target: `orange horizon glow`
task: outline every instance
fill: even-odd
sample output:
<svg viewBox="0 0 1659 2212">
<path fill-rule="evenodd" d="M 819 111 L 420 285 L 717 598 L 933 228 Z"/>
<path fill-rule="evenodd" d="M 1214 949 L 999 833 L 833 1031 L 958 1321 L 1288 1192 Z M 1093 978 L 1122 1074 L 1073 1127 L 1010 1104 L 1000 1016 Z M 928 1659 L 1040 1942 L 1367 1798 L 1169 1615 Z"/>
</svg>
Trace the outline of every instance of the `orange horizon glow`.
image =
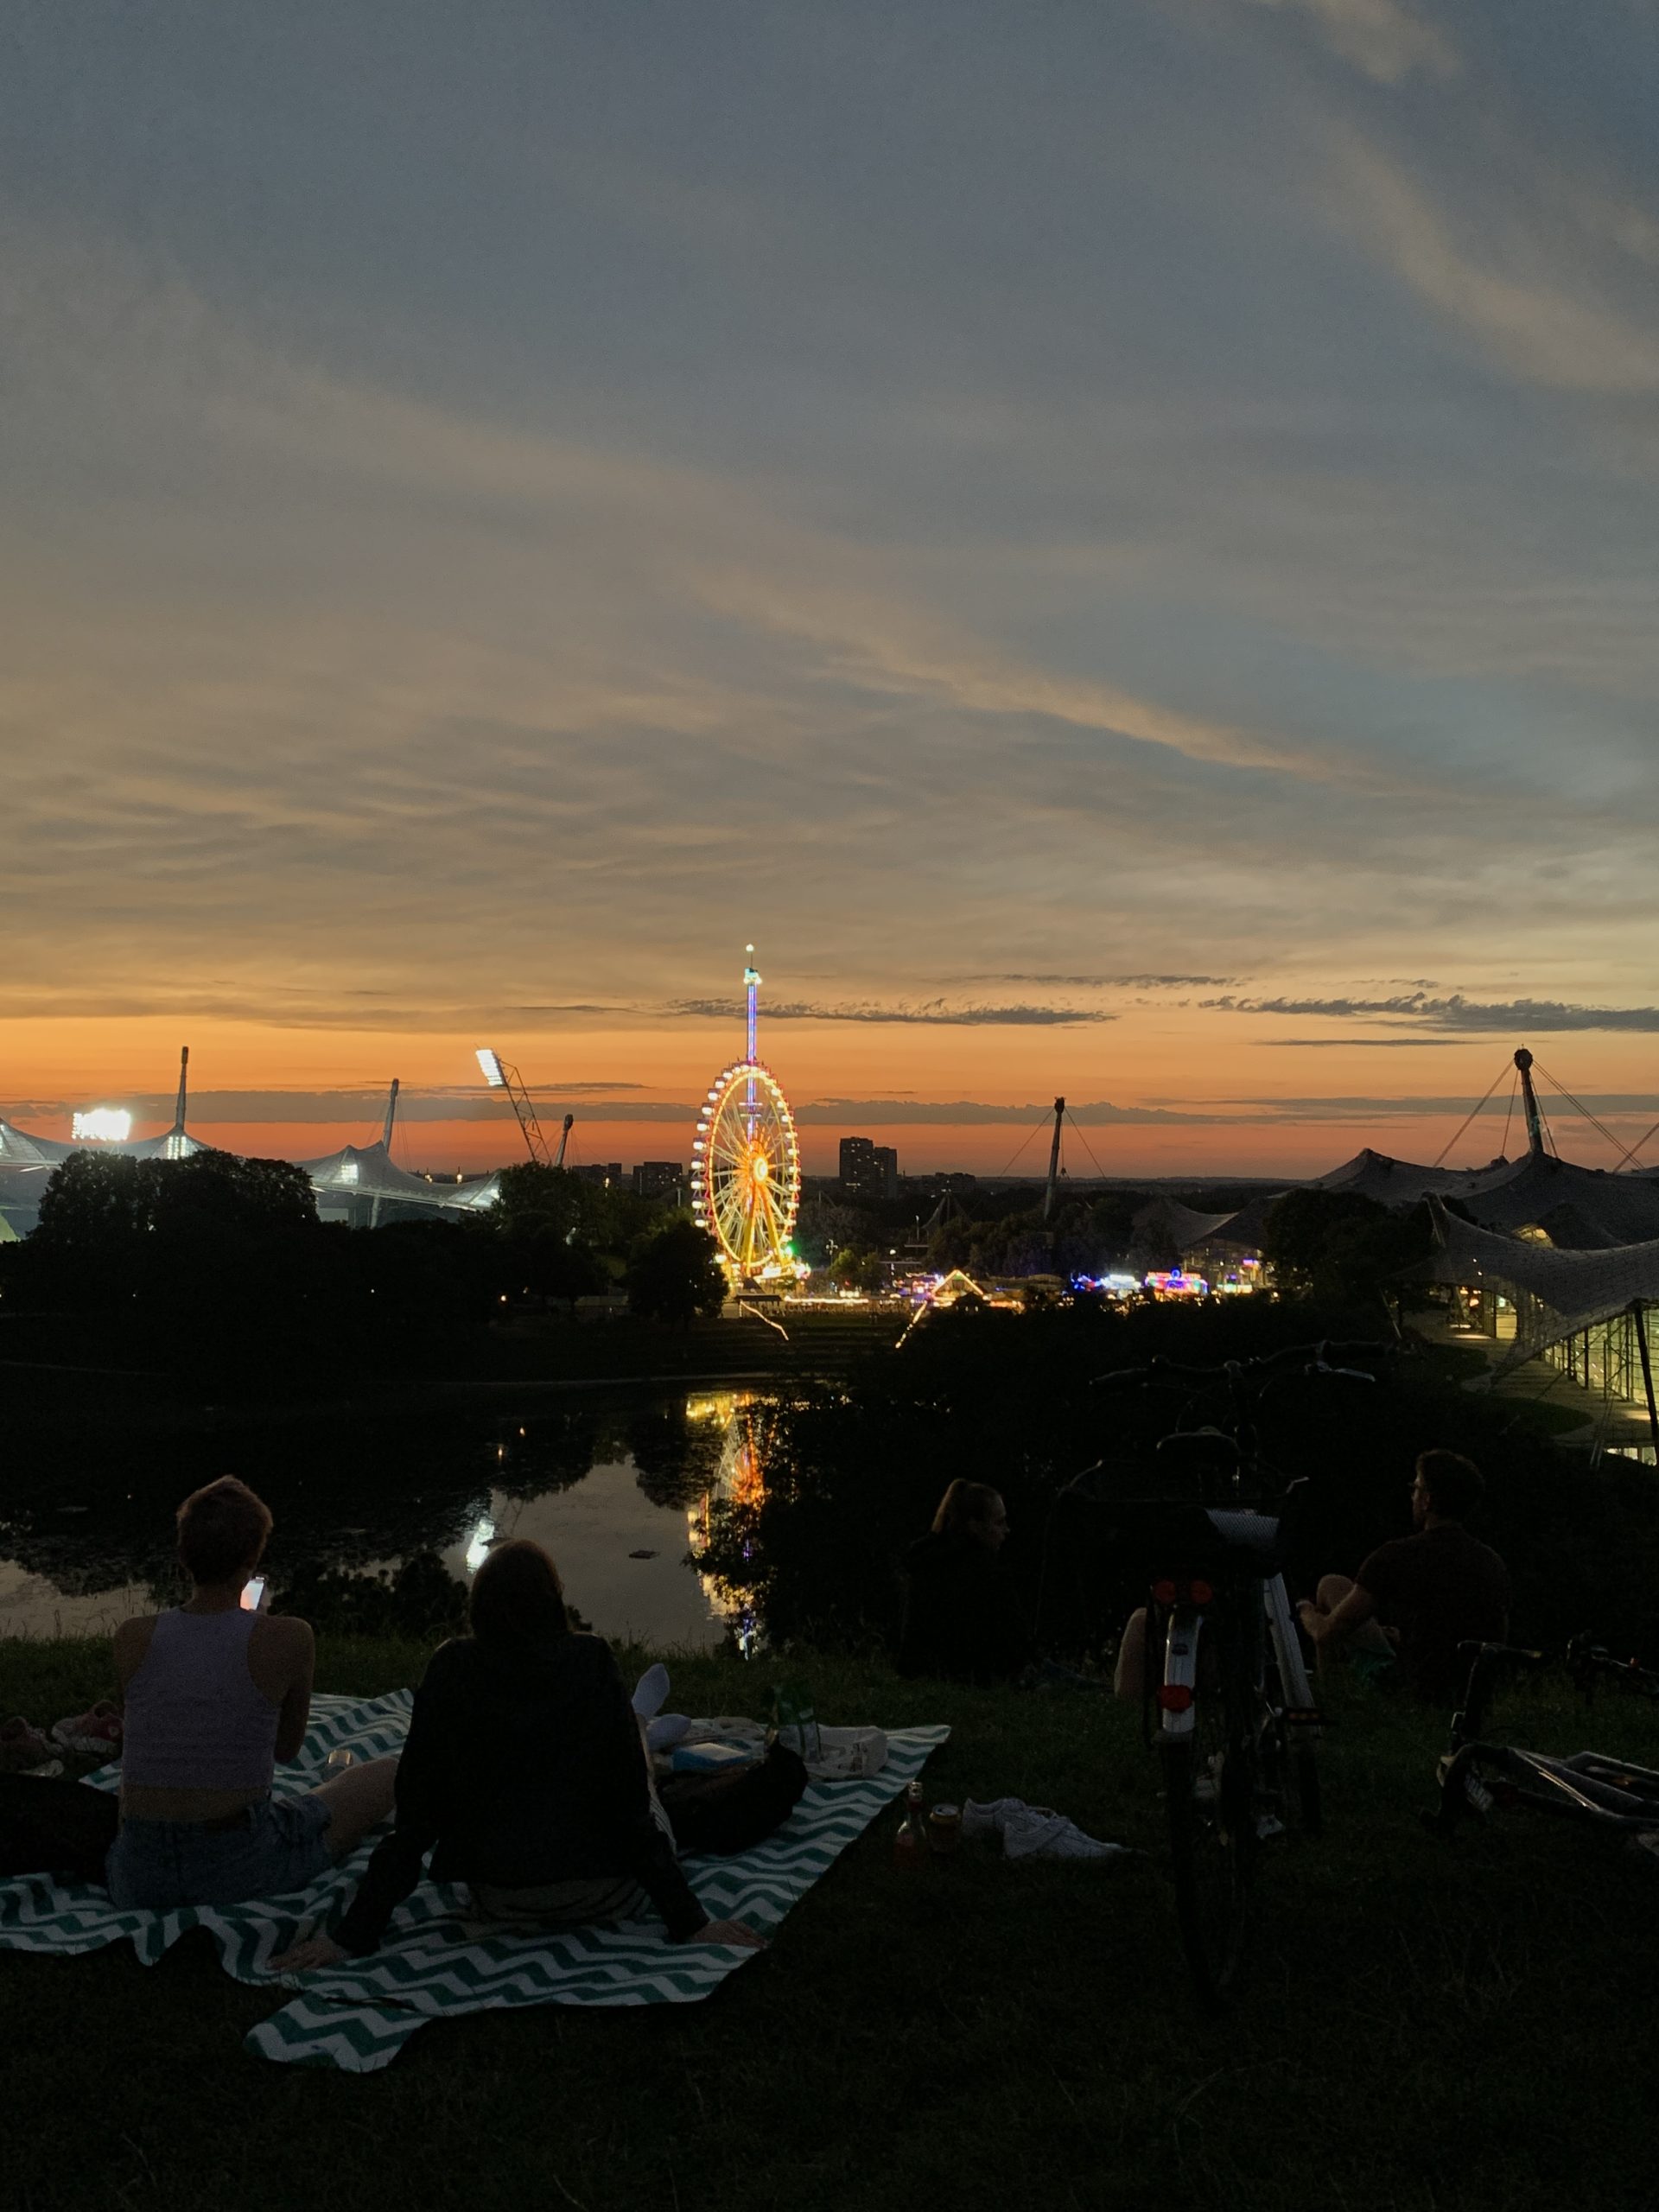
<svg viewBox="0 0 1659 2212">
<path fill-rule="evenodd" d="M 1452 1151 L 1452 1164 L 1471 1165 L 1525 1144 L 1517 1111 L 1505 1127 L 1510 1042 L 1496 1035 L 1389 1046 L 1338 1033 L 1327 1046 L 1290 1052 L 1269 1041 L 1284 1020 L 1166 1007 L 1092 1027 L 1010 1031 L 767 1020 L 762 1006 L 760 1050 L 796 1109 L 806 1174 L 834 1175 L 839 1136 L 861 1133 L 897 1148 L 901 1173 L 1043 1173 L 1051 1101 L 1193 1116 L 1192 1120 L 1068 1124 L 1064 1160 L 1071 1177 L 1299 1178 L 1319 1174 L 1366 1145 L 1396 1157 L 1433 1161 L 1496 1076 L 1495 1110 L 1475 1118 Z M 127 1106 L 138 1137 L 168 1127 L 180 1042 L 190 1042 L 191 1131 L 204 1141 L 246 1155 L 306 1160 L 378 1138 L 390 1077 L 402 1084 L 393 1154 L 403 1166 L 441 1175 L 478 1173 L 524 1157 L 506 1097 L 482 1084 L 474 1052 L 488 1041 L 520 1068 L 551 1142 L 565 1111 L 573 1111 L 572 1164 L 671 1160 L 689 1166 L 696 1112 L 709 1081 L 743 1049 L 741 1006 L 728 1020 L 499 1034 L 286 1028 L 245 1021 L 181 1022 L 176 1015 L 0 1021 L 0 1046 L 10 1078 L 0 1113 L 36 1134 L 67 1139 L 71 1112 L 93 1105 Z M 1646 1128 L 1643 1039 L 1595 1036 L 1543 1040 L 1542 1057 L 1580 1097 L 1618 1094 L 1637 1102 L 1599 1116 L 1624 1144 Z M 1544 1089 L 1560 1149 L 1592 1166 L 1614 1166 L 1613 1147 Z M 976 1118 L 902 1119 L 916 1105 L 976 1108 Z M 226 1093 L 257 1098 L 245 1112 Z"/>
</svg>

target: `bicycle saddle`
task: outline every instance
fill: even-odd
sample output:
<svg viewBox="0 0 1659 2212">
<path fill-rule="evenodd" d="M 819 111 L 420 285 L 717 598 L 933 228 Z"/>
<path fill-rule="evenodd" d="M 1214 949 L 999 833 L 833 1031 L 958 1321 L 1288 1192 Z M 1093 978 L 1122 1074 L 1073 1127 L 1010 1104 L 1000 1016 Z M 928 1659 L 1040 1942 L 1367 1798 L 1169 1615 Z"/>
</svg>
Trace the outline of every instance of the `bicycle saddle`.
<svg viewBox="0 0 1659 2212">
<path fill-rule="evenodd" d="M 1242 1554 L 1242 1562 L 1258 1567 L 1265 1576 L 1279 1572 L 1283 1561 L 1281 1520 L 1276 1516 L 1246 1510 L 1206 1509 L 1206 1517 L 1230 1551 Z"/>
</svg>

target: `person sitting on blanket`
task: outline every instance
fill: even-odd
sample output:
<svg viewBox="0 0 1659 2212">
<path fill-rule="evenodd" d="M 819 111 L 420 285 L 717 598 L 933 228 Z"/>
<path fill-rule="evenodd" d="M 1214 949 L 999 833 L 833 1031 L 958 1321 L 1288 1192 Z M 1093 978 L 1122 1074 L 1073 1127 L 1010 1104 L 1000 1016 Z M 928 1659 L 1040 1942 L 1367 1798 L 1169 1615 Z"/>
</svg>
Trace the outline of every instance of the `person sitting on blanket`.
<svg viewBox="0 0 1659 2212">
<path fill-rule="evenodd" d="M 908 1592 L 898 1660 L 901 1674 L 937 1675 L 977 1682 L 1007 1681 L 1021 1675 L 1037 1659 L 1033 1639 L 1002 1573 L 999 1555 L 1009 1531 L 1003 1497 L 988 1485 L 959 1478 L 950 1483 L 937 1510 L 931 1533 L 912 1545 L 906 1556 Z"/>
<path fill-rule="evenodd" d="M 763 1948 L 764 1939 L 741 1922 L 710 1919 L 683 1876 L 651 1777 L 640 1725 L 608 1644 L 569 1627 L 560 1575 L 543 1547 L 518 1539 L 493 1548 L 477 1572 L 468 1606 L 472 1635 L 447 1641 L 433 1656 L 417 1692 L 397 1779 L 395 1828 L 374 1852 L 354 1898 L 331 1935 L 313 1934 L 270 1962 L 275 1971 L 301 1971 L 375 1951 L 397 1905 L 416 1886 L 429 1850 L 434 1879 L 467 1884 L 477 1919 L 560 1927 L 632 1916 L 648 1898 L 673 1938 Z"/>
<path fill-rule="evenodd" d="M 309 1792 L 273 1798 L 274 1766 L 296 1758 L 306 1738 L 315 1667 L 315 1640 L 308 1623 L 244 1606 L 244 1592 L 264 1553 L 273 1522 L 266 1504 L 242 1482 L 228 1476 L 192 1493 L 177 1510 L 177 1554 L 193 1585 L 181 1607 L 122 1622 L 113 1638 L 114 1669 L 124 1706 L 119 1828 L 105 1859 L 105 1883 L 119 1910 L 221 1905 L 303 1888 L 351 1851 L 391 1811 L 395 1758 L 371 1760 Z"/>
</svg>

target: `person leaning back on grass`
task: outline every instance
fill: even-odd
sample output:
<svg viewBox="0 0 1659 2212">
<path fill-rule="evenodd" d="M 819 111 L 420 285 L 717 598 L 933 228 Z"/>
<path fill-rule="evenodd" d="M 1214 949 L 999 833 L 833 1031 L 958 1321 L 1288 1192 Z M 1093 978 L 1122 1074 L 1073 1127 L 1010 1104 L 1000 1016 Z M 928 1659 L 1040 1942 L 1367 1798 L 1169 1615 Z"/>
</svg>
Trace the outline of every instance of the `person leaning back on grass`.
<svg viewBox="0 0 1659 2212">
<path fill-rule="evenodd" d="M 243 1593 L 264 1553 L 273 1520 L 264 1503 L 242 1482 L 228 1476 L 193 1493 L 177 1510 L 178 1559 L 191 1580 L 191 1594 L 180 1608 L 124 1621 L 114 1634 L 115 1669 L 124 1707 L 120 1827 L 105 1865 L 112 1902 L 123 1910 L 226 1904 L 302 1888 L 346 1855 L 391 1810 L 396 1759 L 372 1760 L 308 1793 L 272 1798 L 274 1766 L 296 1758 L 306 1735 L 315 1668 L 315 1640 L 308 1623 L 244 1608 Z"/>
<path fill-rule="evenodd" d="M 1299 1607 L 1302 1625 L 1322 1657 L 1344 1648 L 1385 1663 L 1396 1656 L 1406 1686 L 1420 1699 L 1441 1703 L 1461 1695 L 1469 1669 L 1458 1650 L 1464 1642 L 1503 1642 L 1507 1638 L 1511 1587 L 1508 1570 L 1497 1553 L 1470 1535 L 1463 1524 L 1484 1496 L 1484 1480 L 1474 1464 L 1459 1453 L 1435 1448 L 1416 1459 L 1410 1497 L 1414 1534 L 1382 1545 L 1368 1556 L 1354 1579 L 1328 1574 L 1319 1583 L 1316 1599 Z"/>
</svg>

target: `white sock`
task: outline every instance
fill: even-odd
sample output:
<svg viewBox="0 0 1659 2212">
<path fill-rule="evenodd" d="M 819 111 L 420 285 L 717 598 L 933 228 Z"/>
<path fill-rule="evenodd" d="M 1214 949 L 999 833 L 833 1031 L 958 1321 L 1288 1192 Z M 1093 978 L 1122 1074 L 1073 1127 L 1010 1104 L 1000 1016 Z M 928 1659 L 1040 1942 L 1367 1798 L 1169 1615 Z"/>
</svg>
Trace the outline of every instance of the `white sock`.
<svg viewBox="0 0 1659 2212">
<path fill-rule="evenodd" d="M 648 1721 L 659 1713 L 669 1692 L 670 1676 L 667 1669 L 658 1662 L 648 1668 L 639 1679 L 632 1697 L 632 1706 L 637 1716 Z"/>
<path fill-rule="evenodd" d="M 647 1722 L 645 1731 L 647 1748 L 653 1751 L 669 1748 L 683 1740 L 690 1733 L 691 1724 L 689 1716 L 678 1714 L 662 1714 Z"/>
</svg>

